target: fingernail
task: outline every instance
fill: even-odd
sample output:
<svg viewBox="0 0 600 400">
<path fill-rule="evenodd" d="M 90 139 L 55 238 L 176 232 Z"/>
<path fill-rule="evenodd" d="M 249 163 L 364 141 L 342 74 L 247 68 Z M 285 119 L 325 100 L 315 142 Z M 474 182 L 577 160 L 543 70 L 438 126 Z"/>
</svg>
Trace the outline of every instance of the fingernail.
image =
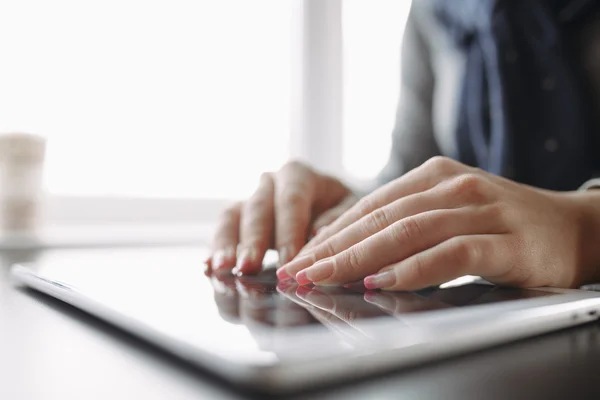
<svg viewBox="0 0 600 400">
<path fill-rule="evenodd" d="M 292 258 L 294 254 L 294 246 L 292 245 L 288 245 L 283 247 L 279 250 L 279 265 L 283 266 L 284 265 L 288 263 Z"/>
<path fill-rule="evenodd" d="M 386 288 L 391 286 L 395 284 L 396 280 L 395 273 L 392 271 L 387 271 L 382 273 L 365 277 L 364 280 L 364 286 L 368 289 L 372 290 L 370 289 Z"/>
<path fill-rule="evenodd" d="M 297 272 L 303 269 L 313 265 L 316 261 L 313 256 L 306 256 L 304 257 L 297 257 L 286 265 L 282 266 L 278 269 L 278 272 L 283 269 L 293 279 Z M 283 272 L 280 273 L 283 274 Z"/>
<path fill-rule="evenodd" d="M 283 280 L 292 279 L 293 277 L 293 276 L 289 274 L 285 268 L 286 267 L 280 267 L 276 272 L 277 277 L 279 280 Z"/>
<path fill-rule="evenodd" d="M 304 285 L 315 282 L 319 282 L 325 280 L 330 277 L 333 273 L 333 263 L 329 258 L 324 260 L 320 261 L 312 266 L 299 272 L 296 276 L 296 280 L 300 285 Z"/>
<path fill-rule="evenodd" d="M 224 268 L 229 264 L 234 261 L 235 251 L 233 247 L 226 247 L 226 248 L 218 250 L 215 252 L 211 260 L 212 268 L 216 270 Z"/>
<path fill-rule="evenodd" d="M 255 262 L 257 252 L 254 247 L 249 247 L 251 248 L 246 248 L 241 251 L 238 260 L 236 267 L 237 271 L 236 274 L 243 272 L 248 268 L 252 266 Z"/>
</svg>

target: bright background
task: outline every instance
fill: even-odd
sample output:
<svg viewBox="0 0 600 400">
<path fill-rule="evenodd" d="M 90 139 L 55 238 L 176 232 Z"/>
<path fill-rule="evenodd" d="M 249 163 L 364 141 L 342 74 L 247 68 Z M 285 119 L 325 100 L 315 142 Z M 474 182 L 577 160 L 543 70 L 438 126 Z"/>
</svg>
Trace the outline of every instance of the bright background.
<svg viewBox="0 0 600 400">
<path fill-rule="evenodd" d="M 253 189 L 260 172 L 279 168 L 290 155 L 291 74 L 292 44 L 289 31 L 295 17 L 292 0 L 113 0 L 91 1 L 69 0 L 0 0 L 0 132 L 25 131 L 48 137 L 46 188 L 50 195 L 155 198 L 241 198 Z M 339 174 L 359 180 L 375 176 L 387 159 L 399 88 L 399 58 L 402 33 L 410 4 L 409 0 L 342 0 L 343 66 L 343 167 Z"/>
</svg>

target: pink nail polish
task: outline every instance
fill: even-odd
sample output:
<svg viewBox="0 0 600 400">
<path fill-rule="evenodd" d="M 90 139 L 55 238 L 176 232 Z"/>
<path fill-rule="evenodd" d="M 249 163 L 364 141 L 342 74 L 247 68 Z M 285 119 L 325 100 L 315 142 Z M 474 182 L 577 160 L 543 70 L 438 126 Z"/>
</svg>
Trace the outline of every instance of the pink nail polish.
<svg viewBox="0 0 600 400">
<path fill-rule="evenodd" d="M 241 250 L 236 267 L 239 272 L 245 272 L 249 268 L 255 263 L 256 251 L 254 248 L 252 248 Z"/>
<path fill-rule="evenodd" d="M 391 286 L 395 284 L 395 273 L 392 271 L 388 271 L 383 273 L 374 275 L 368 276 L 364 278 L 364 286 L 369 290 L 373 289 L 386 288 Z"/>
<path fill-rule="evenodd" d="M 214 253 L 211 260 L 212 268 L 216 270 L 228 267 L 231 267 L 234 262 L 234 258 L 235 252 L 232 246 L 227 248 L 218 250 Z"/>
<path fill-rule="evenodd" d="M 301 285 L 306 285 L 312 283 L 312 281 L 311 280 L 307 278 L 305 269 L 303 270 L 298 273 L 295 278 L 298 284 Z"/>
<path fill-rule="evenodd" d="M 294 278 L 290 275 L 284 267 L 282 267 L 278 269 L 276 273 L 278 279 L 281 280 L 285 280 Z"/>
</svg>

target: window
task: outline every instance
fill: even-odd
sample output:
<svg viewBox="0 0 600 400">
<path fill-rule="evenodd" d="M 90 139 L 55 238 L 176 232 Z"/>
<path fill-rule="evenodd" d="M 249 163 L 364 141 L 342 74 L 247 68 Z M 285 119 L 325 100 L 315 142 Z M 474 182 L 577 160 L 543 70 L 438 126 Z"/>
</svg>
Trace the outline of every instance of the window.
<svg viewBox="0 0 600 400">
<path fill-rule="evenodd" d="M 391 134 L 394 124 L 400 86 L 400 52 L 402 35 L 411 4 L 410 0 L 344 0 L 343 5 L 344 75 L 344 112 L 343 116 L 344 132 L 344 167 L 349 176 L 362 180 L 372 178 L 382 169 L 388 157 L 391 144 Z"/>
<path fill-rule="evenodd" d="M 373 177 L 386 161 L 398 97 L 400 45 L 410 0 L 115 0 L 93 1 L 61 0 L 0 1 L 0 132 L 25 131 L 47 136 L 46 184 L 52 218 L 65 222 L 139 222 L 195 221 L 214 218 L 224 199 L 245 198 L 254 188 L 261 171 L 277 169 L 290 156 L 310 161 L 317 167 L 355 181 Z"/>
<path fill-rule="evenodd" d="M 59 0 L 20 0 L 0 2 L 0 131 L 25 131 L 45 135 L 48 139 L 46 182 L 49 194 L 67 196 L 232 198 L 246 196 L 253 188 L 260 172 L 278 167 L 289 155 L 290 39 L 291 0 L 109 0 L 97 1 Z"/>
</svg>

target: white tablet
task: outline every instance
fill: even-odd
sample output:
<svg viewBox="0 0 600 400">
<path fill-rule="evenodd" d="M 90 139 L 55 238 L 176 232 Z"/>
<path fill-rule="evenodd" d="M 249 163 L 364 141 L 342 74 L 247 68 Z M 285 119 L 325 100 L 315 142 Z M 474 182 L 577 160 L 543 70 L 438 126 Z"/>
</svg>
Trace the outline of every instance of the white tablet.
<svg viewBox="0 0 600 400">
<path fill-rule="evenodd" d="M 389 293 L 366 290 L 362 287 L 338 288 L 299 287 L 292 281 L 277 282 L 272 268 L 255 277 L 236 278 L 227 274 L 219 276 L 205 274 L 202 261 L 205 250 L 185 248 L 56 251 L 30 265 L 15 265 L 11 272 L 16 282 L 48 294 L 115 325 L 200 367 L 220 375 L 236 383 L 271 392 L 284 392 L 371 374 L 514 340 L 595 320 L 600 310 L 599 293 L 577 290 L 537 289 L 524 290 L 499 287 L 478 281 L 409 293 Z"/>
</svg>

